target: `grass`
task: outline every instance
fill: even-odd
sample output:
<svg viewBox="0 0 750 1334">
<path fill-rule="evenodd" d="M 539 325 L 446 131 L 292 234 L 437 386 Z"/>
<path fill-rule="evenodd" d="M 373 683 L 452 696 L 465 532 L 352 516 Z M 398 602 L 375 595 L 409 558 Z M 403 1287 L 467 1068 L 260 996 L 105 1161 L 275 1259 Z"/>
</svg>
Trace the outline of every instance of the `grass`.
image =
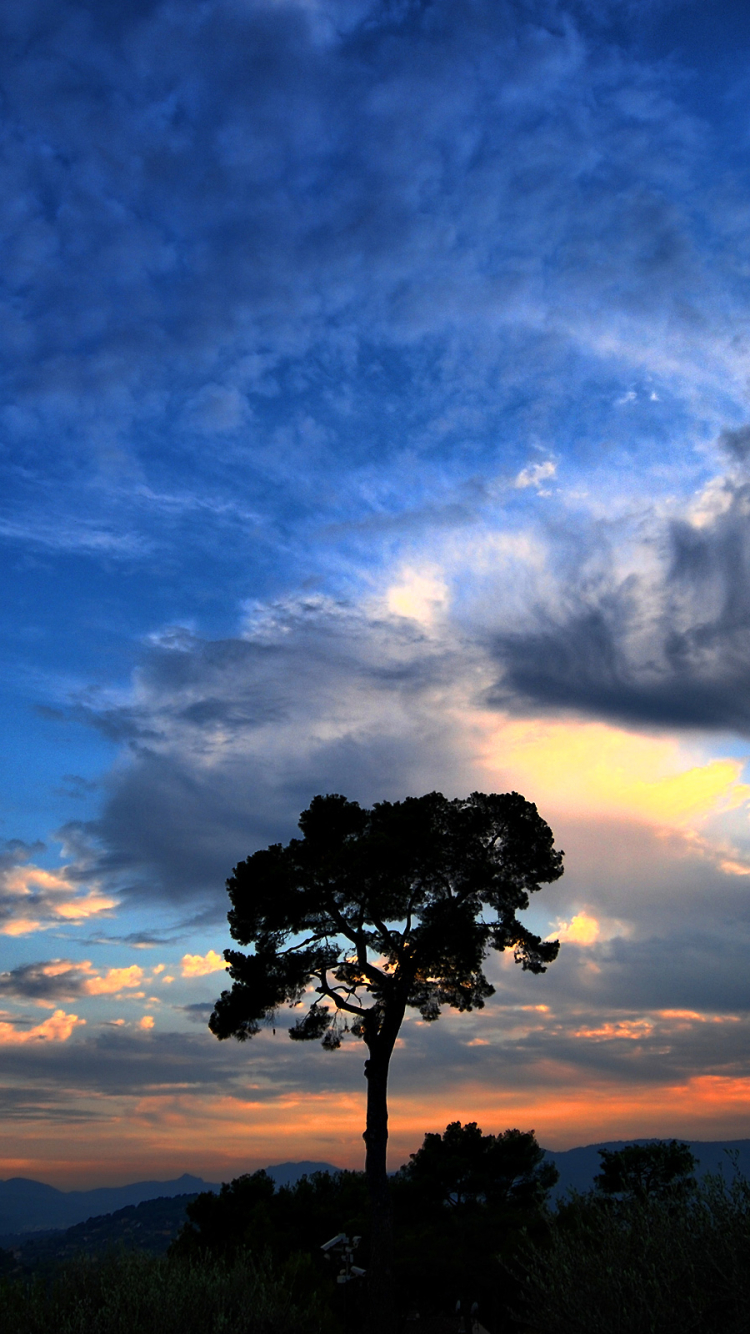
<svg viewBox="0 0 750 1334">
<path fill-rule="evenodd" d="M 574 1196 L 558 1208 L 544 1243 L 527 1248 L 524 1262 L 525 1324 L 541 1334 L 750 1334 L 750 1183 L 739 1176 L 727 1183 L 722 1176 L 707 1177 L 690 1194 L 679 1199 L 611 1200 L 596 1195 Z"/>
<path fill-rule="evenodd" d="M 330 1334 L 331 1321 L 327 1306 L 315 1292 L 314 1278 L 308 1257 L 295 1257 L 272 1271 L 270 1264 L 240 1253 L 229 1262 L 208 1259 L 192 1260 L 170 1257 L 155 1257 L 136 1252 L 120 1252 L 95 1260 L 82 1256 L 46 1272 L 38 1271 L 27 1277 L 7 1279 L 0 1284 L 0 1329 L 7 1334 L 138 1334 L 282 1334 Z"/>
</svg>

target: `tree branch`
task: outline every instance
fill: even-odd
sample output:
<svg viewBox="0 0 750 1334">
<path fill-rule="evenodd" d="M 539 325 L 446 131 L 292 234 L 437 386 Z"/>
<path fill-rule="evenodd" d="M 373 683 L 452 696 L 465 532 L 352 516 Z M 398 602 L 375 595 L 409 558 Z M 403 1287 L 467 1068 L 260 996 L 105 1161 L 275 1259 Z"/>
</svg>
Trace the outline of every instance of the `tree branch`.
<svg viewBox="0 0 750 1334">
<path fill-rule="evenodd" d="M 343 1000 L 336 990 L 329 985 L 326 979 L 326 973 L 324 972 L 316 975 L 320 978 L 321 985 L 316 990 L 333 1001 L 337 1008 L 362 1018 L 368 1013 L 367 1009 L 360 1006 L 356 1006 L 347 1001 Z"/>
</svg>

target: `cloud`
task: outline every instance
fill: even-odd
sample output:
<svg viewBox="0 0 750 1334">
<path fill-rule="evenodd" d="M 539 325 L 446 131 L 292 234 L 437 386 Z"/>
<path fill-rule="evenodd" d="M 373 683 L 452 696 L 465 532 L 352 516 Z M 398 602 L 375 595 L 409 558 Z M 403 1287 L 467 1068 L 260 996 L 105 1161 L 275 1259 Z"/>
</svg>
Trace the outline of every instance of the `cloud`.
<svg viewBox="0 0 750 1334">
<path fill-rule="evenodd" d="M 431 628 L 437 617 L 446 610 L 450 592 L 439 572 L 421 571 L 405 569 L 398 580 L 387 589 L 385 599 L 387 610 L 392 614 L 405 617 L 415 621 L 427 629 Z"/>
<path fill-rule="evenodd" d="M 84 983 L 84 993 L 90 995 L 108 995 L 117 993 L 126 989 L 131 989 L 141 985 L 144 977 L 143 969 L 136 965 L 124 967 L 112 967 L 102 976 L 88 978 Z"/>
<path fill-rule="evenodd" d="M 202 977 L 221 970 L 225 970 L 227 965 L 224 959 L 215 950 L 210 950 L 203 956 L 196 954 L 185 954 L 181 959 L 182 978 Z"/>
<path fill-rule="evenodd" d="M 571 917 L 569 922 L 562 921 L 558 922 L 550 938 L 557 938 L 562 942 L 586 946 L 594 944 L 600 937 L 600 924 L 594 916 L 583 910 Z"/>
<path fill-rule="evenodd" d="M 63 832 L 77 875 L 101 878 L 124 902 L 154 903 L 155 893 L 175 905 L 199 905 L 206 921 L 219 921 L 226 911 L 224 884 L 230 867 L 257 846 L 293 833 L 299 813 L 317 790 L 341 790 L 364 800 L 429 788 L 439 770 L 464 787 L 459 714 L 465 668 L 463 657 L 445 636 L 429 636 L 409 617 L 368 614 L 363 608 L 318 598 L 302 598 L 255 609 L 244 636 L 212 642 L 190 634 L 168 639 L 147 651 L 130 698 L 87 702 L 83 718 L 131 742 L 129 761 L 110 776 L 106 806 L 98 820 L 67 825 Z"/>
<path fill-rule="evenodd" d="M 397 519 L 430 503 L 435 485 L 486 477 L 502 443 L 504 474 L 534 492 L 552 464 L 525 465 L 529 442 L 552 428 L 577 437 L 580 400 L 587 400 L 586 439 L 624 415 L 611 408 L 618 389 L 637 375 L 649 378 L 649 422 L 674 453 L 683 448 L 653 411 L 653 377 L 706 420 L 745 389 L 741 291 L 735 278 L 746 246 L 730 168 L 707 182 L 699 171 L 707 131 L 673 65 L 628 52 L 617 34 L 568 4 L 440 3 L 397 10 L 387 3 L 312 5 L 224 1 L 194 15 L 190 6 L 111 7 L 82 24 L 78 6 L 63 1 L 53 12 L 40 3 L 4 16 L 3 82 L 13 134 L 1 164 L 7 295 L 2 328 L 9 376 L 0 414 L 18 466 L 7 471 L 6 538 L 22 544 L 48 543 L 130 563 L 199 547 L 221 563 L 255 512 L 273 560 L 277 522 L 285 525 L 284 561 L 304 568 L 312 509 L 321 524 Z M 68 79 L 72 63 L 82 72 L 74 92 Z"/>
<path fill-rule="evenodd" d="M 643 510 L 641 535 L 632 541 L 619 525 L 613 526 L 610 546 L 605 525 L 566 565 L 564 582 L 551 579 L 549 588 L 542 584 L 522 626 L 501 628 L 494 638 L 494 653 L 503 673 L 489 699 L 499 707 L 568 710 L 633 725 L 750 732 L 750 698 L 746 665 L 750 659 L 750 531 L 747 524 L 750 482 L 729 476 L 710 483 L 683 514 L 668 518 Z"/>
<path fill-rule="evenodd" d="M 145 971 L 138 966 L 112 967 L 100 974 L 87 959 L 78 963 L 65 959 L 55 959 L 47 961 L 20 965 L 11 971 L 0 973 L 0 994 L 24 1000 L 31 1000 L 50 1009 L 56 1001 L 68 1001 L 77 997 L 113 995 L 142 985 Z"/>
<path fill-rule="evenodd" d="M 750 425 L 746 425 L 736 428 L 723 427 L 718 438 L 718 444 L 736 461 L 745 462 L 750 452 Z"/>
<path fill-rule="evenodd" d="M 62 1009 L 58 1009 L 47 1019 L 41 1023 L 30 1028 L 21 1028 L 5 1020 L 0 1021 L 0 1047 L 43 1042 L 67 1042 L 76 1027 L 86 1023 L 85 1019 L 80 1019 L 76 1014 L 66 1014 Z"/>
<path fill-rule="evenodd" d="M 27 862 L 26 853 L 22 853 L 23 860 L 18 860 L 18 853 L 12 849 L 0 858 L 0 935 L 21 936 L 65 924 L 78 925 L 94 918 L 109 915 L 117 905 L 117 899 L 98 889 L 82 890 L 81 885 L 72 878 L 67 867 L 52 871 Z"/>
<path fill-rule="evenodd" d="M 501 774 L 511 774 L 514 782 L 535 792 L 540 803 L 575 812 L 596 811 L 600 815 L 617 813 L 663 827 L 694 828 L 717 811 L 744 810 L 750 800 L 750 786 L 742 781 L 744 761 L 738 758 L 704 758 L 697 747 L 675 735 L 650 735 L 618 728 L 601 722 L 567 721 L 544 718 L 507 719 L 494 723 L 488 719 L 483 761 L 495 779 Z"/>
<path fill-rule="evenodd" d="M 556 463 L 550 460 L 528 465 L 519 472 L 515 480 L 514 484 L 517 489 L 525 489 L 532 486 L 539 488 L 541 484 L 555 476 L 557 469 Z"/>
</svg>

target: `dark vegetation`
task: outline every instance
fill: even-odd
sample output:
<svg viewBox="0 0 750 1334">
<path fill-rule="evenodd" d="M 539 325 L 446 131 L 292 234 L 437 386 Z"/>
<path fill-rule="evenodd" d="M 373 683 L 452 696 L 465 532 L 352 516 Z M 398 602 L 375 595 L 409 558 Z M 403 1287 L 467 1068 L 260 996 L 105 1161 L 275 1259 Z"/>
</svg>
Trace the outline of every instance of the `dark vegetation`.
<svg viewBox="0 0 750 1334">
<path fill-rule="evenodd" d="M 463 1011 L 481 1008 L 494 990 L 483 972 L 488 953 L 510 949 L 523 969 L 539 974 L 556 958 L 560 946 L 531 933 L 516 915 L 529 907 L 529 895 L 563 875 L 563 856 L 535 806 L 518 794 L 475 794 L 453 801 L 436 792 L 366 809 L 340 795 L 316 796 L 299 818 L 302 837 L 258 851 L 236 866 L 227 884 L 231 905 L 228 918 L 232 938 L 253 952 L 224 951 L 233 985 L 217 1001 L 209 1026 L 218 1038 L 251 1039 L 264 1023 L 276 1025 L 279 1007 L 307 1005 L 303 1014 L 288 1031 L 293 1041 L 321 1040 L 323 1047 L 334 1051 L 347 1033 L 365 1042 L 367 1094 L 365 1175 L 369 1194 L 368 1330 L 382 1330 L 395 1324 L 395 1281 L 391 1201 L 386 1164 L 388 1129 L 387 1090 L 390 1061 L 407 1007 L 415 1008 L 426 1022 L 436 1021 L 445 1005 Z"/>
<path fill-rule="evenodd" d="M 629 1147 L 616 1154 L 606 1154 L 596 1189 L 583 1195 L 571 1193 L 552 1214 L 542 1239 L 521 1247 L 517 1272 L 523 1276 L 523 1299 L 520 1307 L 529 1329 L 545 1334 L 718 1334 L 747 1334 L 750 1329 L 750 1183 L 727 1163 L 727 1172 L 706 1175 L 697 1185 L 691 1171 L 695 1162 L 686 1145 L 674 1143 Z"/>
<path fill-rule="evenodd" d="M 89 1256 L 104 1255 L 116 1249 L 135 1249 L 155 1255 L 164 1254 L 185 1223 L 187 1205 L 197 1198 L 197 1192 L 180 1196 L 162 1197 L 125 1207 L 112 1213 L 93 1217 L 72 1227 L 22 1235 L 12 1239 L 4 1239 L 5 1260 L 0 1262 L 0 1272 L 10 1272 L 58 1263 L 83 1253 Z"/>
<path fill-rule="evenodd" d="M 562 857 L 536 808 L 516 793 L 452 800 L 433 793 L 365 810 L 340 796 L 316 797 L 299 821 L 303 837 L 254 853 L 229 879 L 231 933 L 253 952 L 225 951 L 233 986 L 218 1000 L 209 1025 L 218 1037 L 250 1038 L 284 1006 L 308 1005 L 288 1035 L 336 1049 L 347 1033 L 365 1042 L 367 1095 L 365 1172 L 320 1172 L 278 1189 L 267 1172 L 256 1172 L 186 1202 L 187 1220 L 165 1254 L 158 1254 L 175 1230 L 175 1201 L 154 1201 L 154 1214 L 126 1208 L 115 1222 L 91 1219 L 69 1243 L 85 1252 L 60 1264 L 42 1239 L 33 1262 L 5 1256 L 6 1278 L 0 1280 L 0 1328 L 4 1334 L 345 1334 L 363 1329 L 378 1334 L 467 1334 L 477 1326 L 500 1334 L 750 1334 L 750 1185 L 736 1173 L 695 1180 L 693 1154 L 682 1142 L 652 1142 L 603 1151 L 594 1189 L 547 1203 L 558 1174 L 529 1131 L 484 1136 L 476 1124 L 451 1123 L 442 1135 L 431 1134 L 393 1179 L 386 1176 L 387 1086 L 390 1059 L 407 1006 L 432 1022 L 445 1004 L 461 1011 L 481 1007 L 493 990 L 482 969 L 487 953 L 511 948 L 524 969 L 540 974 L 559 949 L 529 932 L 517 918 L 534 890 L 562 875 Z M 354 1253 L 322 1244 L 341 1235 L 358 1241 Z M 107 1249 L 115 1226 L 119 1250 Z"/>
<path fill-rule="evenodd" d="M 395 1228 L 396 1329 L 421 1334 L 458 1333 L 472 1317 L 493 1334 L 750 1334 L 750 1185 L 727 1164 L 727 1173 L 695 1180 L 693 1156 L 684 1144 L 659 1142 L 602 1152 L 602 1169 L 593 1191 L 569 1194 L 551 1209 L 547 1201 L 556 1173 L 529 1131 L 484 1136 L 475 1124 L 452 1123 L 442 1135 L 427 1135 L 421 1148 L 391 1180 Z M 323 1255 L 321 1244 L 341 1232 L 362 1238 L 355 1261 L 368 1265 L 368 1190 L 363 1172 L 316 1173 L 293 1186 L 277 1188 L 265 1172 L 259 1172 L 187 1201 L 187 1220 L 166 1256 L 124 1249 L 74 1258 L 53 1267 L 38 1257 L 34 1271 L 0 1282 L 0 1329 L 11 1334 L 237 1334 L 348 1334 L 363 1327 L 368 1299 L 363 1279 L 338 1284 L 341 1254 Z M 133 1229 L 127 1244 L 138 1244 Z"/>
<path fill-rule="evenodd" d="M 237 1250 L 231 1259 L 203 1257 L 193 1262 L 123 1250 L 97 1260 L 82 1256 L 50 1271 L 40 1268 L 26 1278 L 6 1279 L 0 1283 L 0 1327 L 4 1334 L 120 1334 L 322 1334 L 330 1329 L 324 1303 L 318 1293 L 310 1262 L 302 1258 L 272 1268 L 267 1260 Z"/>
</svg>

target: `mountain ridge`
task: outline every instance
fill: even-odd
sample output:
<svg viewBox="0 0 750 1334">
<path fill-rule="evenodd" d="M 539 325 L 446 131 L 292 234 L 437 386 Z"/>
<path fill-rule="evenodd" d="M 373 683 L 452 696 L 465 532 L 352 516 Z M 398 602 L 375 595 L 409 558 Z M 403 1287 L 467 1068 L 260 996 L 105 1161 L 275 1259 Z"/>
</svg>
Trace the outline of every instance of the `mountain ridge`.
<svg viewBox="0 0 750 1334">
<path fill-rule="evenodd" d="M 35 1232 L 67 1229 L 91 1218 L 105 1215 L 158 1198 L 169 1198 L 209 1191 L 216 1193 L 221 1189 L 221 1183 L 210 1182 L 185 1172 L 179 1177 L 164 1181 L 147 1180 L 114 1187 L 97 1187 L 87 1191 L 64 1191 L 31 1178 L 15 1177 L 0 1181 L 0 1238 Z M 303 1175 L 319 1170 L 335 1171 L 339 1169 L 328 1163 L 305 1160 L 275 1164 L 264 1168 L 279 1186 L 290 1184 Z"/>
<path fill-rule="evenodd" d="M 737 1170 L 750 1179 L 750 1139 L 709 1141 L 683 1140 L 678 1136 L 671 1137 L 636 1137 L 627 1139 L 603 1141 L 559 1151 L 545 1150 L 546 1159 L 553 1161 L 560 1174 L 559 1180 L 552 1193 L 552 1199 L 558 1198 L 571 1188 L 582 1192 L 593 1187 L 595 1175 L 601 1170 L 600 1150 L 616 1151 L 633 1144 L 644 1145 L 674 1138 L 688 1144 L 697 1161 L 696 1174 L 699 1178 L 709 1172 L 714 1173 L 721 1171 L 733 1176 L 732 1155 L 736 1155 Z"/>
<path fill-rule="evenodd" d="M 154 1200 L 196 1195 L 205 1191 L 219 1192 L 222 1183 L 209 1182 L 188 1172 L 165 1181 L 146 1180 L 115 1187 L 98 1187 L 88 1191 L 64 1191 L 31 1178 L 17 1177 L 0 1180 L 0 1247 L 6 1239 L 65 1230 L 85 1222 Z M 565 1150 L 545 1150 L 546 1159 L 554 1163 L 561 1175 L 552 1197 L 558 1198 L 570 1189 L 589 1190 L 601 1165 L 600 1149 L 617 1150 L 629 1144 L 652 1144 L 658 1137 L 602 1141 Z M 732 1174 L 732 1154 L 739 1170 L 750 1179 L 750 1139 L 711 1141 L 686 1140 L 698 1161 L 697 1174 L 722 1171 Z M 339 1167 L 327 1162 L 302 1159 L 269 1165 L 265 1169 L 278 1186 L 288 1185 L 315 1171 L 340 1171 Z"/>
</svg>

